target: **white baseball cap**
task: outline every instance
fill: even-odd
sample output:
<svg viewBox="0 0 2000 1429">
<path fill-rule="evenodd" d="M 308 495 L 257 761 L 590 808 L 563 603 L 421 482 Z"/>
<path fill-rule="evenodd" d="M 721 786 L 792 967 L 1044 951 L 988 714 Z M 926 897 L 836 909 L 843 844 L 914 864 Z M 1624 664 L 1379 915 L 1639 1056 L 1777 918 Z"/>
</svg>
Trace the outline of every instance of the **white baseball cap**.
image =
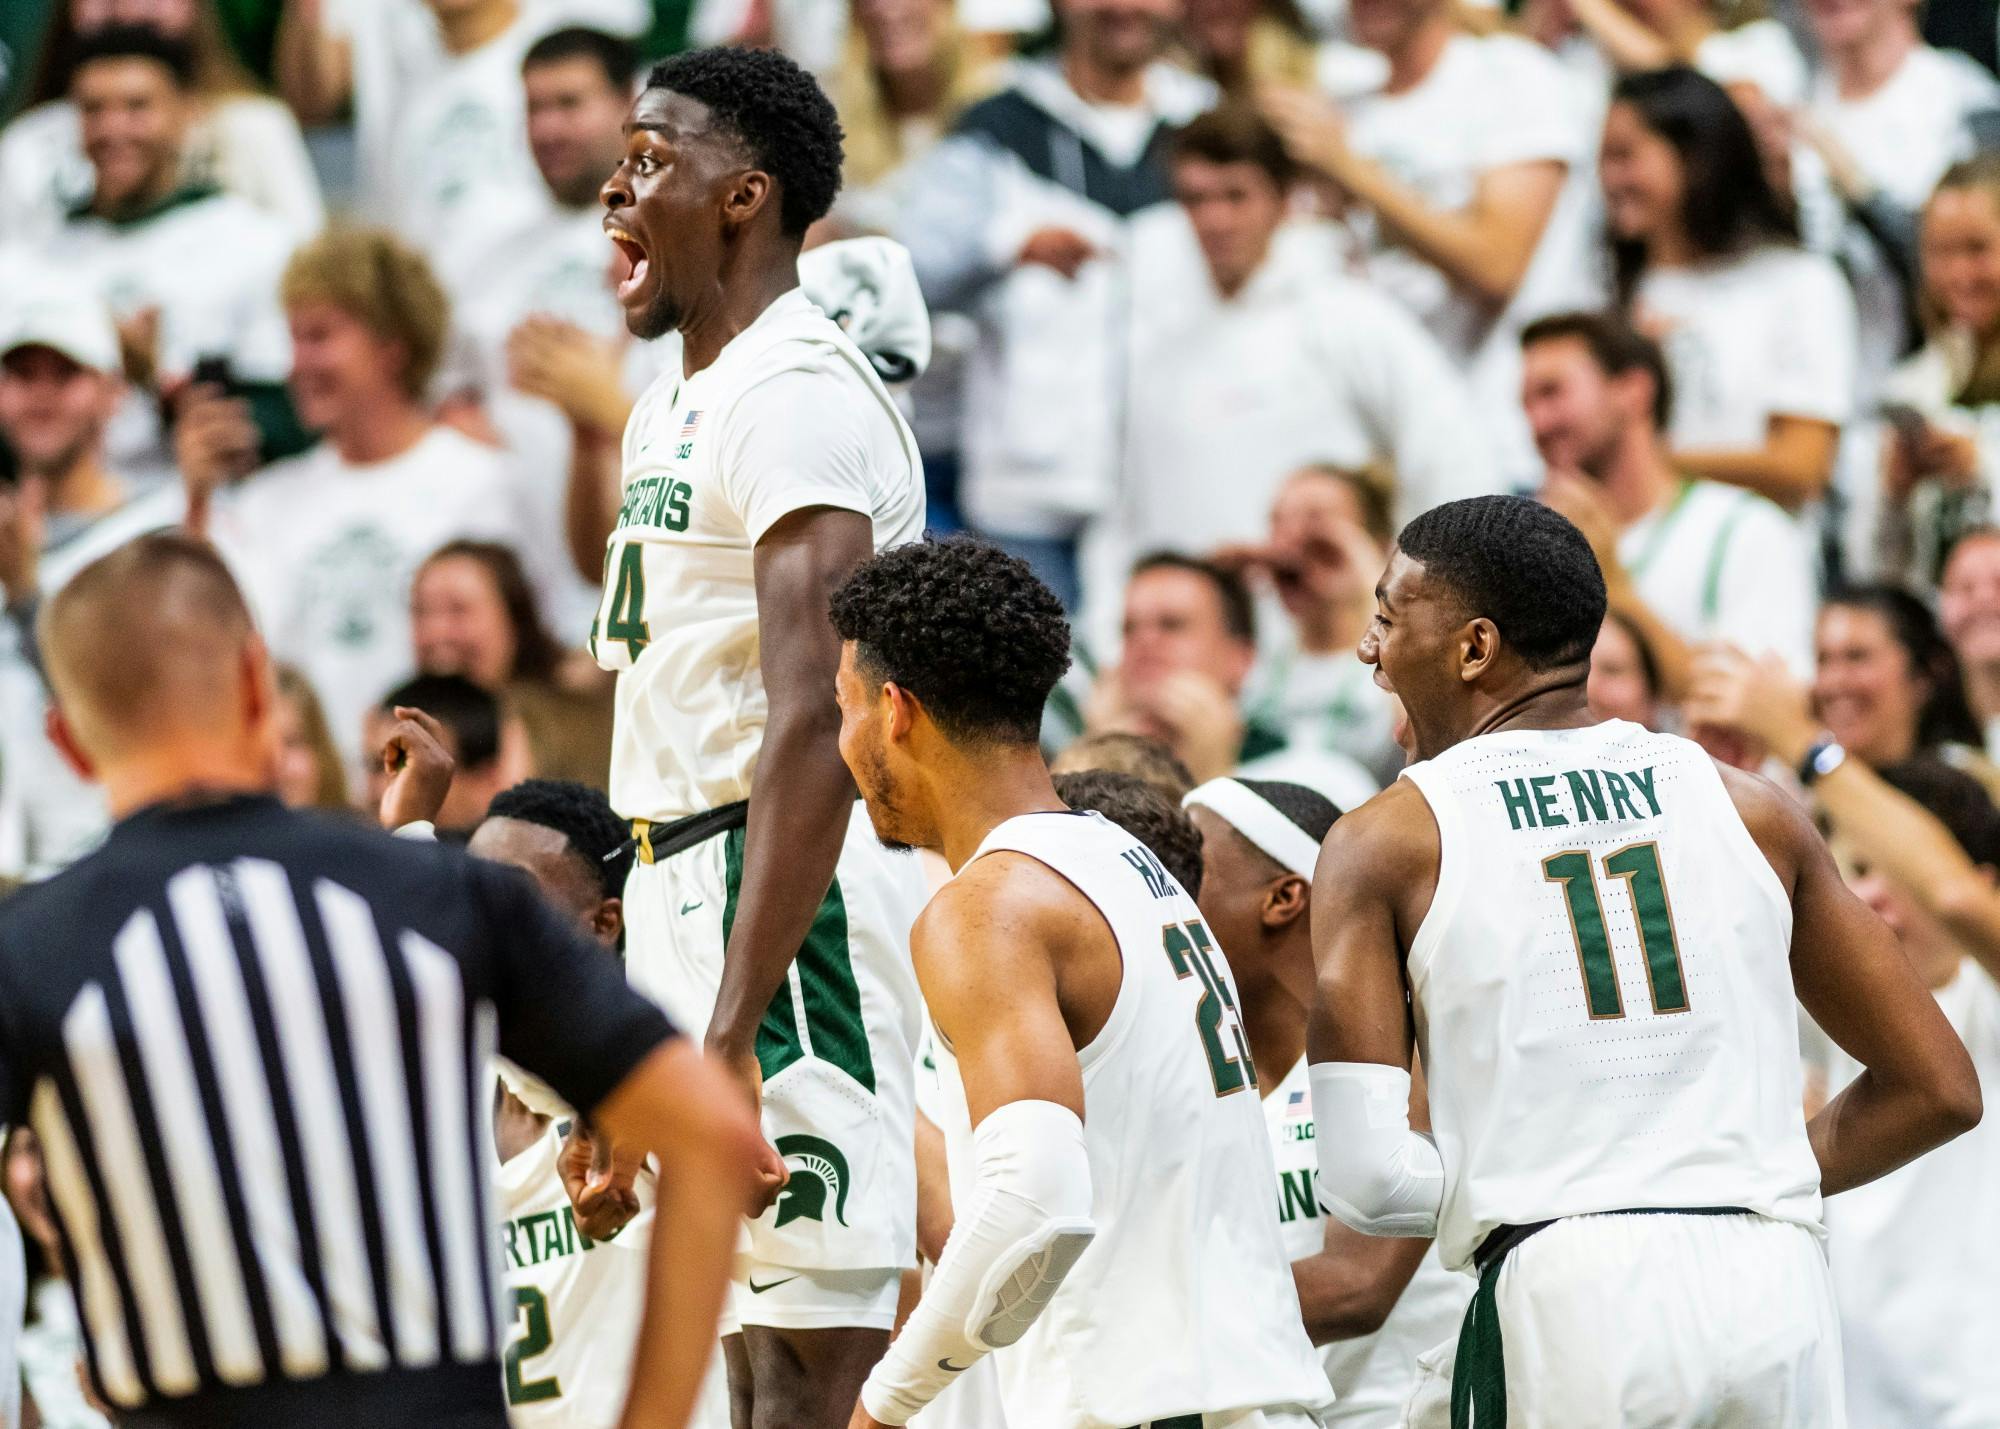
<svg viewBox="0 0 2000 1429">
<path fill-rule="evenodd" d="M 107 307 L 95 294 L 71 288 L 41 291 L 0 305 L 0 358 L 26 346 L 48 347 L 84 367 L 115 376 L 122 371 L 119 340 Z"/>
</svg>

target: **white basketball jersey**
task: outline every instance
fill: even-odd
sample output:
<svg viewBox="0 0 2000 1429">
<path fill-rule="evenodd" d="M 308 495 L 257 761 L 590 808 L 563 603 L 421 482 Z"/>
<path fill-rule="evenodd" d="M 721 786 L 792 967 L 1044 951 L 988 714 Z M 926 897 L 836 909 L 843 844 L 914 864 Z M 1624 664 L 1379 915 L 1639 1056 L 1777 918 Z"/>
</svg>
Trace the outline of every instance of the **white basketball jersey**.
<svg viewBox="0 0 2000 1429">
<path fill-rule="evenodd" d="M 495 1176 L 502 1219 L 501 1254 L 506 1289 L 503 1310 L 513 1318 L 504 1364 L 509 1421 L 517 1429 L 615 1429 L 624 1404 L 644 1301 L 653 1210 L 651 1176 L 640 1177 L 641 1213 L 612 1240 L 594 1242 L 581 1235 L 555 1164 L 563 1140 L 555 1123 L 539 1141 L 500 1166 Z"/>
<path fill-rule="evenodd" d="M 1468 740 L 1404 773 L 1424 795 L 1440 829 L 1441 857 L 1436 896 L 1407 956 L 1434 1131 L 1447 1177 L 1438 1237 L 1446 1265 L 1465 1267 L 1482 1238 L 1496 1226 L 1630 1208 L 1738 1207 L 1818 1228 L 1820 1177 L 1804 1128 L 1801 1066 L 1790 958 L 1792 912 L 1788 896 L 1737 812 L 1713 762 L 1695 743 L 1616 720 L 1584 729 L 1500 732 Z"/>
<path fill-rule="evenodd" d="M 919 538 L 924 527 L 924 485 L 914 438 L 868 359 L 796 288 L 773 302 L 705 368 L 690 377 L 668 370 L 639 398 L 624 434 L 621 509 L 607 547 L 602 599 L 589 641 L 598 665 L 618 673 L 609 794 L 621 816 L 665 820 L 749 797 L 766 717 L 754 572 L 755 546 L 784 515 L 813 506 L 852 510 L 870 518 L 875 550 Z"/>
<path fill-rule="evenodd" d="M 1303 1324 L 1272 1205 L 1278 1191 L 1255 1080 L 1237 1014 L 1233 979 L 1190 897 L 1143 844 L 1096 813 L 1053 812 L 1011 818 L 988 834 L 974 859 L 1004 850 L 1028 855 L 1058 872 L 1095 905 L 1116 938 L 1124 968 L 1120 991 L 1103 1031 L 1080 1053 L 1096 1236 L 1026 1337 L 995 1355 L 1008 1423 L 1039 1429 L 1115 1429 L 1173 1416 L 1291 1406 L 1317 1411 L 1332 1400 Z M 955 1061 L 939 1059 L 948 1094 L 964 1100 Z M 961 1124 L 950 1150 L 955 1167 L 966 1164 L 968 1134 Z"/>
</svg>

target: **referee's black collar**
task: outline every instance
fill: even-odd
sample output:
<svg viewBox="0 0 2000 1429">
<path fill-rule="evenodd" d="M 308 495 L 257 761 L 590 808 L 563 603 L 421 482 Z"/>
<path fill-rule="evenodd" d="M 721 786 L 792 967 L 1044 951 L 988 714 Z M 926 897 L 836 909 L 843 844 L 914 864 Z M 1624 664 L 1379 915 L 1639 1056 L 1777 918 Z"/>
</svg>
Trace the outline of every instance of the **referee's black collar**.
<svg viewBox="0 0 2000 1429">
<path fill-rule="evenodd" d="M 111 838 L 131 831 L 143 831 L 169 821 L 185 818 L 204 818 L 218 815 L 276 811 L 283 806 L 274 793 L 227 790 L 194 789 L 172 797 L 139 807 L 118 820 L 111 830 Z"/>
</svg>

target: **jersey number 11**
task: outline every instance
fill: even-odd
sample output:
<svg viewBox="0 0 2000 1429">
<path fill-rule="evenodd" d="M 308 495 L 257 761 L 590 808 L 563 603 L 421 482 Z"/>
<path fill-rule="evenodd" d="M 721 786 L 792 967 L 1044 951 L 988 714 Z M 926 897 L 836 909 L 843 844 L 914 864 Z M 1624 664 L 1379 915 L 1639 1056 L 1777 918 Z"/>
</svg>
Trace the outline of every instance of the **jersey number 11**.
<svg viewBox="0 0 2000 1429">
<path fill-rule="evenodd" d="M 1657 843 L 1635 844 L 1604 857 L 1603 866 L 1608 877 L 1624 881 L 1641 941 L 1653 1010 L 1657 1015 L 1686 1011 L 1690 1005 Z M 1562 885 L 1592 1021 L 1625 1017 L 1617 972 L 1590 854 L 1579 849 L 1543 859 L 1544 879 Z"/>
</svg>

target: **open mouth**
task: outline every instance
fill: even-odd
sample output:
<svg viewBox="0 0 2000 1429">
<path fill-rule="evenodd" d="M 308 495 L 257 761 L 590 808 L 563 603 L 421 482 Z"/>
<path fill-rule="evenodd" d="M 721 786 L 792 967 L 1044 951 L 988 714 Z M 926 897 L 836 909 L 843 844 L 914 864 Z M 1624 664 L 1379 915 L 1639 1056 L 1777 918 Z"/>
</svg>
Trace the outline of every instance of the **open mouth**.
<svg viewBox="0 0 2000 1429">
<path fill-rule="evenodd" d="M 649 272 L 650 260 L 643 244 L 623 228 L 607 225 L 605 231 L 612 243 L 617 256 L 614 272 L 617 297 L 621 303 L 629 302 L 643 284 Z"/>
</svg>

